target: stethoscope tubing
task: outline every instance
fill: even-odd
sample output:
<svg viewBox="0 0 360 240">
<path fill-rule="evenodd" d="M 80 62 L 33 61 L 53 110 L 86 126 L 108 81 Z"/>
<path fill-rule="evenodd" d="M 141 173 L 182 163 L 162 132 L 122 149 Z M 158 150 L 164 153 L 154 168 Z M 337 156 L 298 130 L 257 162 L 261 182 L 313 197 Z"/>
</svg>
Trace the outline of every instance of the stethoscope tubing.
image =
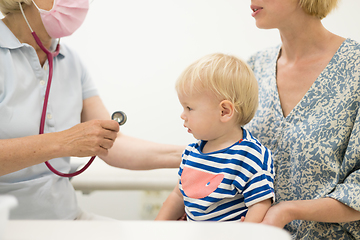
<svg viewBox="0 0 360 240">
<path fill-rule="evenodd" d="M 86 165 L 79 170 L 76 171 L 72 173 L 63 173 L 58 171 L 53 167 L 52 166 L 48 161 L 45 162 L 46 166 L 55 174 L 61 177 L 67 177 L 69 178 L 74 177 L 82 173 L 92 164 L 96 157 L 97 156 L 92 156 L 90 160 L 88 161 Z"/>
<path fill-rule="evenodd" d="M 39 134 L 43 134 L 44 133 L 45 121 L 46 113 L 48 102 L 52 80 L 53 70 L 53 57 L 57 56 L 59 53 L 60 48 L 60 44 L 58 42 L 56 49 L 57 50 L 53 53 L 52 53 L 45 48 L 42 44 L 39 44 L 40 47 L 47 55 L 49 67 L 49 73 L 47 86 L 45 94 L 42 112 L 40 126 Z M 38 37 L 35 33 L 36 32 L 32 32 L 33 37 L 35 38 L 37 42 L 41 43 L 40 39 Z"/>
<path fill-rule="evenodd" d="M 47 108 L 51 85 L 53 72 L 53 58 L 59 54 L 60 46 L 59 42 L 54 53 L 52 53 L 48 50 L 41 44 L 39 44 L 40 47 L 47 55 L 49 66 L 49 73 L 48 80 L 43 106 L 42 113 L 41 117 L 39 134 L 43 134 L 44 132 L 46 113 Z M 66 177 L 70 178 L 78 175 L 84 172 L 93 162 L 96 157 L 97 156 L 92 156 L 91 158 L 84 167 L 79 170 L 72 173 L 64 173 L 57 171 L 47 160 L 45 163 L 48 168 L 55 174 L 61 177 Z M 36 32 L 32 32 L 33 37 L 37 40 L 38 43 L 42 43 L 38 37 L 35 33 Z"/>
<path fill-rule="evenodd" d="M 46 114 L 51 85 L 52 81 L 53 71 L 53 58 L 59 54 L 60 46 L 58 42 L 55 52 L 51 53 L 49 50 L 44 47 L 35 32 L 31 32 L 33 36 L 40 47 L 47 55 L 49 66 L 49 72 L 48 81 L 46 89 L 41 118 L 40 124 L 39 135 L 44 133 Z M 92 164 L 96 157 L 97 156 L 92 156 L 85 166 L 78 170 L 72 173 L 64 173 L 57 171 L 47 160 L 45 163 L 48 168 L 55 174 L 61 177 L 66 177 L 71 178 L 78 175 L 82 173 Z M 119 125 L 123 125 L 126 121 L 127 117 L 125 113 L 120 111 L 112 113 L 112 119 L 118 121 Z"/>
</svg>

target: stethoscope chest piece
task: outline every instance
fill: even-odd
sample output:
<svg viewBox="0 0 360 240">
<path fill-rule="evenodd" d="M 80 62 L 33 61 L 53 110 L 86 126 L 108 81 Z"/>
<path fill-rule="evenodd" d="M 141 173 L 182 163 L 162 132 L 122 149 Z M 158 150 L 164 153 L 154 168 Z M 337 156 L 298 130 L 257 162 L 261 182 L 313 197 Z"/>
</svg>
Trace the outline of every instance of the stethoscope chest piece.
<svg viewBox="0 0 360 240">
<path fill-rule="evenodd" d="M 117 111 L 113 113 L 111 117 L 111 119 L 117 121 L 120 126 L 126 123 L 127 119 L 127 117 L 125 113 L 121 111 Z"/>
</svg>

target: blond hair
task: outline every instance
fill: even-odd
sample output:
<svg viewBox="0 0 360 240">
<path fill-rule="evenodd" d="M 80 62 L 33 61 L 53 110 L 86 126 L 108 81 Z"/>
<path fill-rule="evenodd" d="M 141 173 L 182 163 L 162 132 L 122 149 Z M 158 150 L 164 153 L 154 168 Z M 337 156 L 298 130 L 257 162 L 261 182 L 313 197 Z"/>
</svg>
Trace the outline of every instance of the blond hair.
<svg viewBox="0 0 360 240">
<path fill-rule="evenodd" d="M 6 15 L 10 13 L 15 13 L 20 11 L 19 2 L 22 3 L 26 3 L 24 4 L 30 5 L 32 2 L 32 0 L 0 0 L 0 10 L 3 15 Z"/>
<path fill-rule="evenodd" d="M 254 117 L 258 104 L 258 84 L 253 72 L 245 62 L 233 56 L 218 53 L 214 53 L 206 56 L 196 61 L 183 71 L 183 72 L 178 79 L 175 87 L 178 93 L 191 94 L 195 91 L 199 93 L 204 90 L 209 90 L 222 100 L 227 100 L 234 104 L 235 110 L 238 114 L 237 119 L 238 124 L 242 126 L 246 124 Z"/>
<path fill-rule="evenodd" d="M 322 19 L 326 17 L 332 10 L 336 8 L 339 1 L 340 0 L 299 0 L 299 3 L 303 10 L 308 14 L 312 16 L 319 17 L 317 18 Z"/>
</svg>

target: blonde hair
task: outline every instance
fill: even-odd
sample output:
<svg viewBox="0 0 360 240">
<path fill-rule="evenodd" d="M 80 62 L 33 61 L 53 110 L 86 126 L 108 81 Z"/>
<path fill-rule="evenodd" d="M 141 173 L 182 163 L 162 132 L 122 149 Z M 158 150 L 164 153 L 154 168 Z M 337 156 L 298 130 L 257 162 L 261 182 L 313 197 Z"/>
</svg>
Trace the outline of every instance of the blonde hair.
<svg viewBox="0 0 360 240">
<path fill-rule="evenodd" d="M 258 104 L 258 84 L 253 72 L 245 62 L 233 56 L 218 53 L 214 53 L 206 56 L 196 61 L 183 71 L 183 72 L 178 79 L 175 87 L 178 93 L 191 94 L 195 91 L 199 93 L 203 90 L 209 90 L 222 100 L 227 100 L 234 104 L 235 110 L 238 114 L 237 119 L 238 124 L 242 126 L 246 124 L 254 117 Z"/>
<path fill-rule="evenodd" d="M 312 16 L 319 17 L 317 18 L 322 19 L 326 17 L 332 10 L 336 8 L 339 1 L 340 0 L 299 0 L 299 3 L 303 10 L 308 14 Z"/>
<path fill-rule="evenodd" d="M 6 15 L 10 13 L 15 13 L 20 11 L 19 2 L 22 3 L 26 3 L 24 4 L 30 5 L 32 2 L 32 0 L 0 0 L 0 10 L 3 15 Z"/>
</svg>

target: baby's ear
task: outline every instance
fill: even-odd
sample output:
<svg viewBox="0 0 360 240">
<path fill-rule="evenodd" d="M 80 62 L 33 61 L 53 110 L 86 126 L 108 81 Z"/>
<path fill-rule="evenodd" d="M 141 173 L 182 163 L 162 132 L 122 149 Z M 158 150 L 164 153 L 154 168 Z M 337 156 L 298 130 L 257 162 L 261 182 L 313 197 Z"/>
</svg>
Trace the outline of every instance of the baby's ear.
<svg viewBox="0 0 360 240">
<path fill-rule="evenodd" d="M 224 100 L 220 102 L 221 116 L 221 120 L 222 122 L 226 122 L 230 120 L 234 115 L 235 109 L 233 103 L 228 100 Z"/>
</svg>

